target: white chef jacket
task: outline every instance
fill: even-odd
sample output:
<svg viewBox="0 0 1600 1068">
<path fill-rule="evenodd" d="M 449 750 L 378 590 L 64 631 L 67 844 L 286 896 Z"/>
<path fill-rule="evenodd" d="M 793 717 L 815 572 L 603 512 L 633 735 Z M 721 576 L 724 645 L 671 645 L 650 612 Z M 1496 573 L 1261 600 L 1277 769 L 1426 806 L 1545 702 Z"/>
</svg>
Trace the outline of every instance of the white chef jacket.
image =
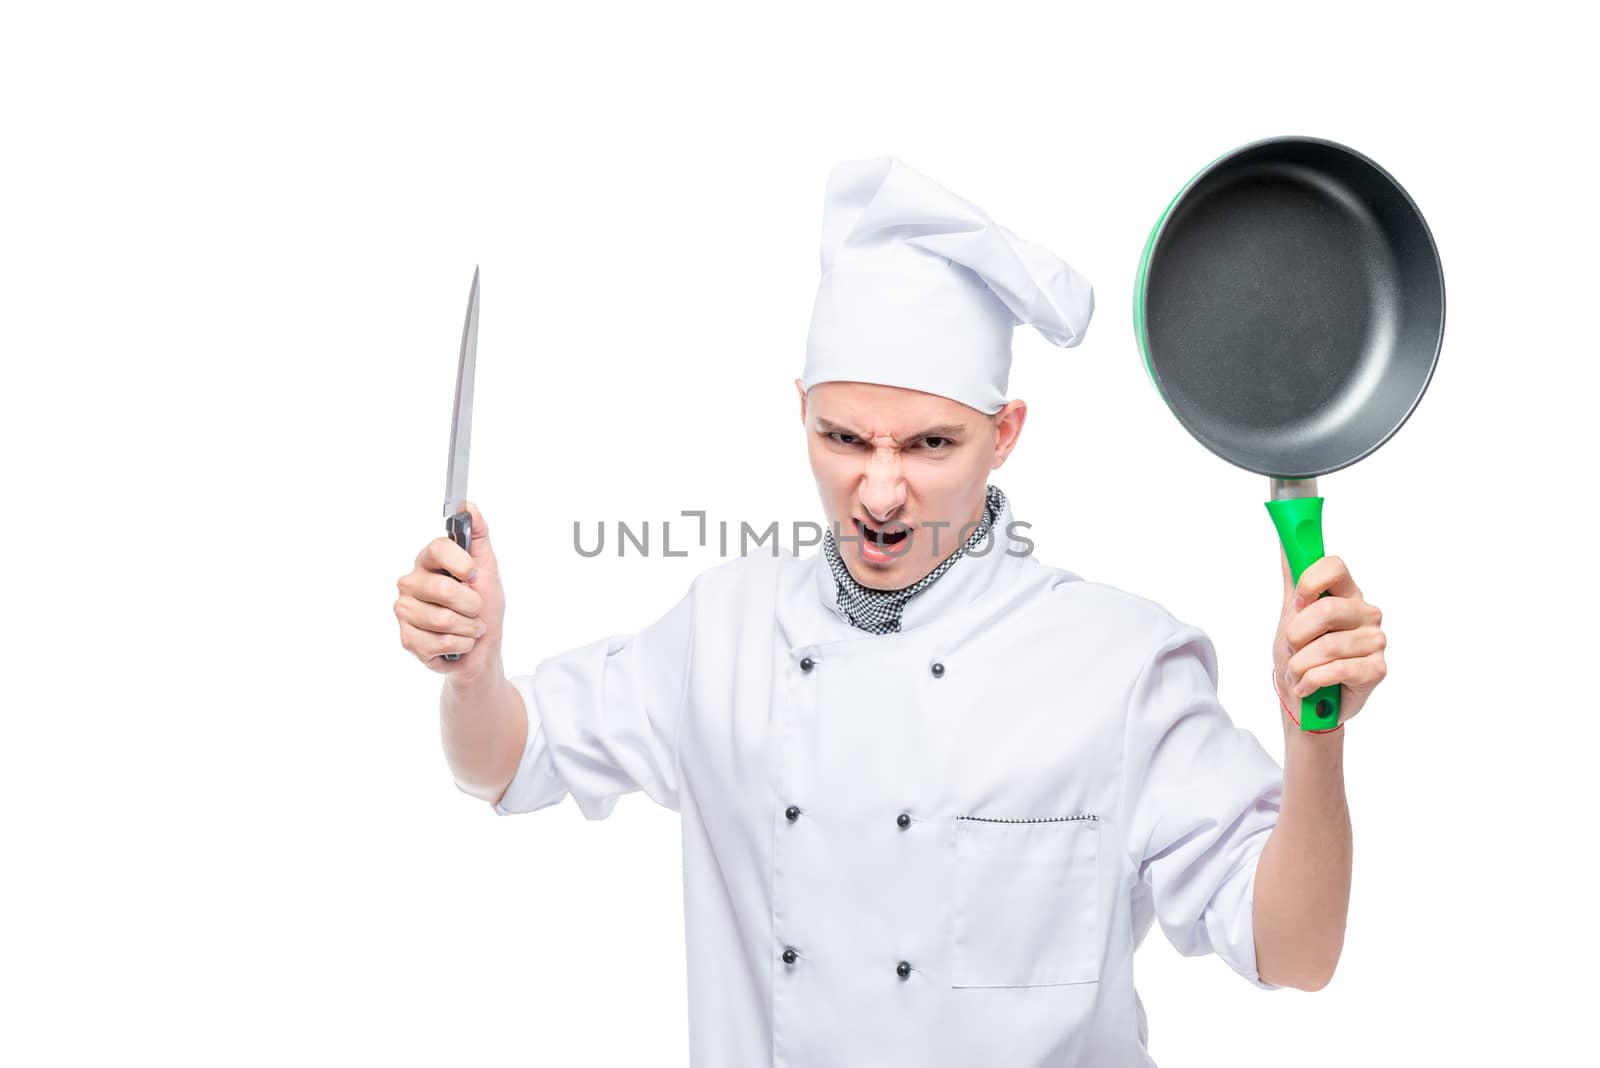
<svg viewBox="0 0 1600 1068">
<path fill-rule="evenodd" d="M 989 538 L 903 607 L 901 633 L 873 636 L 844 621 L 826 559 L 760 549 L 706 570 L 664 616 L 635 634 L 608 637 L 547 659 L 512 681 L 529 711 L 528 744 L 497 813 L 541 810 L 570 795 L 587 819 L 606 819 L 622 795 L 638 790 L 681 815 L 691 1064 L 696 1068 L 936 1068 L 1151 1065 L 1144 1011 L 1133 984 L 1133 954 L 1155 919 L 1181 954 L 1215 953 L 1253 985 L 1275 990 L 1256 973 L 1251 902 L 1258 857 L 1280 813 L 1282 769 L 1250 732 L 1234 726 L 1216 697 L 1217 659 L 1210 638 L 1149 600 L 1009 552 L 1010 502 Z"/>
</svg>

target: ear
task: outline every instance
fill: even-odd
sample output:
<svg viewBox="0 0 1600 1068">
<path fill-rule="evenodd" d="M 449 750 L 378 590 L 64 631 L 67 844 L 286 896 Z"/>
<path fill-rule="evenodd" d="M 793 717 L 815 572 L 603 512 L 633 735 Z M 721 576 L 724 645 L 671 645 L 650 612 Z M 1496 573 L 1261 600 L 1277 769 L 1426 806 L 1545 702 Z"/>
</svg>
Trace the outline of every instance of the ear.
<svg viewBox="0 0 1600 1068">
<path fill-rule="evenodd" d="M 801 378 L 797 378 L 793 381 L 799 395 L 800 403 L 800 417 L 803 425 L 806 418 L 806 393 L 803 387 Z"/>
<path fill-rule="evenodd" d="M 994 469 L 1000 468 L 1016 445 L 1026 419 L 1027 411 L 1026 403 L 1020 399 L 1013 399 L 992 417 L 996 431 L 995 454 L 993 464 Z"/>
</svg>

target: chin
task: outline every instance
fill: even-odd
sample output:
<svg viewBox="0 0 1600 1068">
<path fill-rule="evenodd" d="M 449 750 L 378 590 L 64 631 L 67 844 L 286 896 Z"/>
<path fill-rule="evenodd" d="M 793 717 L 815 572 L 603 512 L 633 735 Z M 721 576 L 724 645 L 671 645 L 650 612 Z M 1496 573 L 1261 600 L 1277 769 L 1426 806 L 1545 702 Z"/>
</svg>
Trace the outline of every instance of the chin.
<svg viewBox="0 0 1600 1068">
<path fill-rule="evenodd" d="M 850 559 L 850 564 L 862 585 L 890 590 L 899 589 L 911 584 L 925 575 L 928 569 L 919 570 L 908 560 L 873 561 L 865 558 Z"/>
</svg>

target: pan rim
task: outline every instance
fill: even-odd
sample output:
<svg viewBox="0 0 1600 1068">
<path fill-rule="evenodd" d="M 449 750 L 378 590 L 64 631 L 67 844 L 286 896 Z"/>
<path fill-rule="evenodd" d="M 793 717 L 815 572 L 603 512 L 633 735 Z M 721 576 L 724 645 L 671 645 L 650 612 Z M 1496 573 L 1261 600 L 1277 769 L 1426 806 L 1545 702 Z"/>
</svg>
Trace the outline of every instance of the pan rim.
<svg viewBox="0 0 1600 1068">
<path fill-rule="evenodd" d="M 1424 214 L 1404 186 L 1386 169 L 1359 150 L 1330 139 L 1305 135 L 1276 135 L 1252 141 L 1222 153 L 1194 174 L 1170 201 L 1150 233 L 1139 264 L 1134 292 L 1134 322 L 1136 338 L 1149 380 L 1171 414 L 1193 438 L 1230 465 L 1269 478 L 1291 480 L 1312 479 L 1344 469 L 1365 459 L 1387 443 L 1412 416 L 1434 377 L 1442 347 L 1447 311 L 1444 274 L 1436 240 Z M 1333 465 L 1305 471 L 1288 472 L 1259 469 L 1223 453 L 1201 434 L 1171 402 L 1163 385 L 1152 355 L 1146 313 L 1151 264 L 1173 218 L 1203 180 L 1243 154 L 1265 147 L 1288 144 L 1321 146 L 1347 155 L 1372 169 L 1396 190 L 1421 227 L 1438 281 L 1439 318 L 1433 346 L 1421 384 L 1393 426 L 1356 455 Z"/>
</svg>

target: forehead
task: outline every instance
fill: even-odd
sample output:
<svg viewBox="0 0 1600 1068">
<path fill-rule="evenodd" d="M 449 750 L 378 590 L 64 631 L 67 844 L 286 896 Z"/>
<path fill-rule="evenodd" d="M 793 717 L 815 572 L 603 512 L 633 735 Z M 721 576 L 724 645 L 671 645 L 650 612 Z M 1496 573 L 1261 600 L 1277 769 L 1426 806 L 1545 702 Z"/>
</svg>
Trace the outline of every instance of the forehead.
<svg viewBox="0 0 1600 1068">
<path fill-rule="evenodd" d="M 906 388 L 859 382 L 830 381 L 817 384 L 807 394 L 808 416 L 851 428 L 857 432 L 870 435 L 887 434 L 895 436 L 920 432 L 935 424 L 977 426 L 983 418 L 982 413 L 949 398 Z"/>
</svg>

